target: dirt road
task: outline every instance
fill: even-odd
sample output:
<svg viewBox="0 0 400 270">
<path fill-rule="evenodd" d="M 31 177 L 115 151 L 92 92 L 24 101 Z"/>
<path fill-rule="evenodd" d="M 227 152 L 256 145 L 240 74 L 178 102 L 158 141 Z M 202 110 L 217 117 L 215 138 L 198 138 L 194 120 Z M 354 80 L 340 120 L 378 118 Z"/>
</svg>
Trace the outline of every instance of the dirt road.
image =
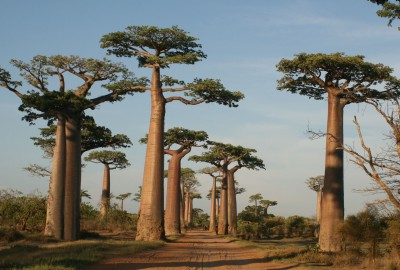
<svg viewBox="0 0 400 270">
<path fill-rule="evenodd" d="M 291 269 L 307 269 L 291 264 L 279 265 L 262 258 L 257 251 L 244 248 L 237 244 L 226 239 L 215 236 L 203 231 L 196 231 L 194 232 L 189 232 L 183 237 L 171 243 L 167 243 L 163 248 L 134 255 L 130 257 L 108 259 L 100 262 L 101 263 L 88 268 L 91 270 L 116 269 L 120 270 L 129 269 L 172 269 L 176 270 L 183 269 L 187 270 L 202 269 L 244 269 L 248 270 L 255 269 L 272 269 L 276 270 Z"/>
</svg>

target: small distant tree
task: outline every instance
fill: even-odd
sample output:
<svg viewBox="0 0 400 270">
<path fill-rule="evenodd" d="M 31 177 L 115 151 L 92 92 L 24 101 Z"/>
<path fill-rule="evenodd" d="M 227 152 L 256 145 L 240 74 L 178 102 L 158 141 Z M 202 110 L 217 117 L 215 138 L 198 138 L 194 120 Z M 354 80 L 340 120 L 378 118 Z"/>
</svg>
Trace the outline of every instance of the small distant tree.
<svg viewBox="0 0 400 270">
<path fill-rule="evenodd" d="M 257 216 L 258 214 L 258 210 L 257 212 L 258 203 L 263 199 L 263 195 L 262 197 L 261 193 L 258 193 L 254 194 L 249 197 L 249 201 L 250 203 L 254 202 L 254 207 L 255 205 L 254 209 L 255 209 L 254 215 Z"/>
<path fill-rule="evenodd" d="M 260 200 L 260 204 L 265 208 L 264 212 L 265 210 L 265 215 L 268 215 L 268 208 L 271 206 L 276 206 L 278 204 L 277 201 L 265 200 Z"/>
<path fill-rule="evenodd" d="M 92 151 L 84 160 L 94 163 L 100 163 L 104 165 L 103 184 L 101 200 L 100 216 L 105 217 L 110 207 L 110 171 L 116 169 L 123 169 L 131 165 L 126 158 L 126 156 L 124 153 L 117 151 L 112 151 L 105 150 L 101 151 Z"/>
<path fill-rule="evenodd" d="M 122 201 L 120 203 L 120 207 L 121 211 L 124 211 L 124 203 L 123 205 L 124 200 L 131 196 L 133 194 L 131 193 L 125 193 L 121 194 L 115 197 L 115 199 Z"/>
<path fill-rule="evenodd" d="M 324 182 L 324 176 L 322 175 L 320 175 L 315 177 L 310 177 L 310 178 L 306 180 L 306 185 L 312 190 L 316 192 L 317 192 L 316 215 L 316 221 L 318 225 L 320 222 L 322 207 L 323 188 Z"/>
</svg>

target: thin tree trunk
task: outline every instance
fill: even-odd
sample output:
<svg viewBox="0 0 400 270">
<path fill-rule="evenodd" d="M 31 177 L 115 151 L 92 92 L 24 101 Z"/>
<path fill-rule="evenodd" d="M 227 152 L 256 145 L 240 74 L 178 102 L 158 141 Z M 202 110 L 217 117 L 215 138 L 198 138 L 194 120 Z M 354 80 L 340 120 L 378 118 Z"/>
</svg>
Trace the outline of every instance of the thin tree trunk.
<svg viewBox="0 0 400 270">
<path fill-rule="evenodd" d="M 66 120 L 66 175 L 65 190 L 64 213 L 64 239 L 70 241 L 79 239 L 80 230 L 79 221 L 80 194 L 81 160 L 81 146 L 80 123 L 80 115 L 78 116 L 69 116 Z"/>
<path fill-rule="evenodd" d="M 100 214 L 103 219 L 107 214 L 109 210 L 110 206 L 110 168 L 108 164 L 104 164 L 103 184 L 102 191 L 101 199 L 101 203 Z M 123 206 L 123 202 L 121 202 L 121 206 Z"/>
<path fill-rule="evenodd" d="M 234 177 L 234 172 L 237 171 L 233 168 L 229 170 L 228 171 L 228 178 L 227 176 L 228 187 L 228 231 L 230 235 L 236 236 L 237 234 L 237 219 L 236 198 L 235 188 Z"/>
<path fill-rule="evenodd" d="M 58 119 L 56 133 L 56 143 L 54 149 L 52 164 L 52 168 L 50 180 L 47 207 L 46 223 L 44 235 L 49 236 L 53 236 L 57 239 L 63 239 L 64 223 L 64 196 L 65 176 L 66 154 L 65 120 L 65 116 L 59 116 Z"/>
<path fill-rule="evenodd" d="M 124 200 L 121 200 L 121 206 L 120 204 L 121 211 L 124 211 L 124 203 L 123 205 Z"/>
<path fill-rule="evenodd" d="M 317 224 L 320 224 L 321 217 L 322 203 L 322 190 L 318 190 L 320 191 L 317 191 L 317 201 L 316 214 L 316 218 Z"/>
<path fill-rule="evenodd" d="M 229 234 L 228 233 L 228 209 L 227 182 L 227 176 L 226 169 L 223 174 L 222 183 L 221 181 L 220 209 L 218 223 L 218 234 L 223 235 Z"/>
<path fill-rule="evenodd" d="M 147 146 L 142 188 L 141 211 L 138 222 L 137 229 L 136 240 L 142 240 L 147 241 L 163 239 L 165 235 L 164 231 L 163 216 L 164 209 L 163 188 L 163 181 L 164 177 L 163 173 L 164 159 L 163 139 L 165 111 L 165 100 L 162 93 L 160 77 L 160 67 L 153 67 L 151 97 L 151 115 Z"/>
<path fill-rule="evenodd" d="M 165 235 L 176 235 L 180 233 L 180 191 L 179 193 L 180 185 L 180 160 L 181 160 L 177 154 L 173 154 L 169 161 L 168 176 L 167 193 L 166 197 L 165 222 Z"/>
<path fill-rule="evenodd" d="M 341 103 L 339 98 L 331 93 L 328 93 L 328 117 L 326 143 L 325 177 L 323 191 L 322 210 L 320 232 L 319 245 L 323 251 L 334 252 L 341 251 L 343 248 L 343 243 L 340 235 L 337 230 L 339 224 L 344 218 L 344 200 L 343 177 L 343 150 L 339 149 L 343 146 L 343 111 L 345 105 Z"/>
<path fill-rule="evenodd" d="M 213 176 L 212 188 L 211 193 L 211 205 L 210 216 L 210 220 L 209 231 L 213 233 L 216 233 L 216 178 L 218 177 Z"/>
</svg>

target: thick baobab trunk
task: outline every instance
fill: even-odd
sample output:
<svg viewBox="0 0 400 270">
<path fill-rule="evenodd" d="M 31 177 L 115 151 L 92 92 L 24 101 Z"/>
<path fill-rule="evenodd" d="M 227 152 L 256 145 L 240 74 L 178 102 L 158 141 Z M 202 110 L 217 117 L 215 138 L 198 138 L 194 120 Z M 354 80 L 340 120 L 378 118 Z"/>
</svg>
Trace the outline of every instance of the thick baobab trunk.
<svg viewBox="0 0 400 270">
<path fill-rule="evenodd" d="M 320 191 L 317 191 L 317 199 L 316 216 L 316 220 L 317 224 L 320 224 L 321 217 L 322 203 L 322 198 L 323 194 L 322 190 L 318 190 Z"/>
<path fill-rule="evenodd" d="M 180 233 L 180 191 L 179 193 L 180 185 L 180 160 L 179 155 L 174 154 L 169 161 L 168 176 L 167 191 L 166 198 L 165 221 L 165 235 L 176 235 Z"/>
<path fill-rule="evenodd" d="M 237 234 L 237 219 L 236 198 L 235 187 L 234 178 L 234 174 L 235 170 L 233 168 L 228 171 L 227 183 L 228 181 L 228 229 L 228 233 L 234 236 L 238 235 Z"/>
<path fill-rule="evenodd" d="M 163 141 L 165 110 L 165 99 L 162 93 L 160 77 L 160 67 L 153 67 L 151 97 L 151 115 L 146 154 L 142 187 L 141 208 L 141 213 L 138 222 L 137 229 L 136 240 L 142 240 L 147 241 L 164 239 L 164 232 L 163 215 L 164 210 L 163 203 L 163 181 L 164 177 L 163 173 L 164 157 Z"/>
<path fill-rule="evenodd" d="M 79 210 L 80 206 L 81 164 L 81 145 L 80 122 L 80 116 L 68 116 L 66 120 L 66 171 L 64 211 L 64 239 L 70 241 L 79 239 L 80 229 L 80 221 Z"/>
<path fill-rule="evenodd" d="M 210 220 L 209 231 L 213 233 L 216 233 L 216 178 L 218 177 L 213 176 L 212 188 L 211 193 L 211 205 L 210 216 Z"/>
<path fill-rule="evenodd" d="M 341 104 L 340 99 L 331 93 L 328 93 L 328 119 L 326 141 L 325 177 L 323 191 L 322 210 L 320 230 L 319 245 L 323 251 L 334 252 L 341 251 L 343 248 L 342 240 L 340 235 L 337 230 L 340 222 L 344 220 L 344 201 L 343 178 L 343 150 L 339 149 L 343 146 L 343 112 L 345 104 Z"/>
<path fill-rule="evenodd" d="M 191 224 L 190 223 L 190 195 L 189 191 L 186 191 L 185 202 L 185 213 L 184 217 L 185 225 Z"/>
<path fill-rule="evenodd" d="M 220 209 L 218 221 L 218 234 L 223 235 L 229 234 L 228 233 L 228 208 L 227 179 L 227 175 L 225 172 L 221 182 Z"/>
<path fill-rule="evenodd" d="M 110 168 L 108 164 L 104 164 L 103 185 L 102 189 L 101 202 L 100 214 L 103 219 L 107 214 L 109 210 L 110 206 Z M 123 199 L 121 202 L 121 208 L 123 208 Z"/>
<path fill-rule="evenodd" d="M 189 212 L 188 218 L 189 220 L 189 224 L 193 225 L 193 198 L 190 198 L 190 202 L 188 203 L 190 203 Z"/>
<path fill-rule="evenodd" d="M 216 198 L 216 217 L 219 217 L 220 209 L 220 197 Z"/>
<path fill-rule="evenodd" d="M 57 239 L 63 239 L 64 227 L 64 196 L 65 176 L 66 154 L 65 120 L 65 117 L 61 116 L 58 119 L 56 133 L 56 143 L 54 149 L 52 164 L 52 168 L 50 180 L 47 207 L 46 223 L 44 235 L 49 236 L 53 236 Z"/>
<path fill-rule="evenodd" d="M 181 232 L 186 228 L 185 223 L 185 197 L 184 188 L 182 184 L 182 182 L 179 190 L 180 194 L 180 222 Z"/>
</svg>

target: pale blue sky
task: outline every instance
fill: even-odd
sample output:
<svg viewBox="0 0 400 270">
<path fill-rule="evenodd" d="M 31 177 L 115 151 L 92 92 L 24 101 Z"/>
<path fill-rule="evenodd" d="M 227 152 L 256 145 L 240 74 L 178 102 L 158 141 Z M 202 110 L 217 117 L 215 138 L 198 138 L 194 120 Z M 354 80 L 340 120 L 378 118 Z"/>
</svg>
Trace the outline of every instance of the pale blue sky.
<svg viewBox="0 0 400 270">
<path fill-rule="evenodd" d="M 275 71 L 275 66 L 281 58 L 290 58 L 298 52 L 322 53 L 344 52 L 349 55 L 360 54 L 365 55 L 367 61 L 378 62 L 393 67 L 398 75 L 400 68 L 398 50 L 400 35 L 396 27 L 389 28 L 386 21 L 376 16 L 377 7 L 365 0 L 326 0 L 234 1 L 230 0 L 176 1 L 111 1 L 95 0 L 51 1 L 5 0 L 1 2 L 0 31 L 0 65 L 18 76 L 18 72 L 9 65 L 9 59 L 30 60 L 34 55 L 73 54 L 85 57 L 103 58 L 106 52 L 98 46 L 101 36 L 110 32 L 123 30 L 127 25 L 152 25 L 163 27 L 177 25 L 199 39 L 208 58 L 192 66 L 173 66 L 164 73 L 188 81 L 196 77 L 219 78 L 229 89 L 242 91 L 247 97 L 234 109 L 211 104 L 203 104 L 193 107 L 176 104 L 167 104 L 166 127 L 181 126 L 187 128 L 207 131 L 211 139 L 258 149 L 257 155 L 265 161 L 267 170 L 256 172 L 240 171 L 236 178 L 248 191 L 238 197 L 239 211 L 245 206 L 250 195 L 261 192 L 266 199 L 278 200 L 278 205 L 271 209 L 272 213 L 285 216 L 297 214 L 308 216 L 314 215 L 315 194 L 306 188 L 304 182 L 308 177 L 323 174 L 324 167 L 324 140 L 310 141 L 304 133 L 309 123 L 313 129 L 325 130 L 326 106 L 325 101 L 313 101 L 305 97 L 276 91 L 276 81 L 282 75 Z M 38 134 L 37 128 L 45 124 L 39 121 L 35 127 L 21 121 L 22 114 L 16 109 L 20 103 L 17 97 L 3 89 L 0 92 L 0 122 L 2 126 L 0 145 L 0 188 L 14 188 L 28 193 L 36 189 L 43 193 L 47 192 L 48 180 L 29 177 L 21 168 L 31 163 L 47 165 L 51 162 L 41 158 L 41 150 L 33 146 L 29 138 Z M 148 94 L 139 94 L 128 98 L 119 104 L 103 105 L 92 113 L 98 123 L 107 126 L 115 133 L 126 133 L 134 143 L 132 148 L 125 150 L 132 166 L 126 170 L 113 172 L 111 188 L 114 194 L 133 192 L 141 185 L 145 147 L 136 142 L 147 132 L 150 108 Z M 365 131 L 366 138 L 372 143 L 380 142 L 385 126 L 374 113 L 363 105 L 352 105 L 345 109 L 345 141 L 350 144 L 357 141 L 354 127 L 351 122 L 353 115 L 357 114 Z M 363 173 L 346 159 L 345 172 L 345 205 L 347 215 L 363 209 L 364 203 L 373 199 L 361 194 L 353 193 L 353 189 L 367 187 L 368 180 Z M 102 166 L 90 163 L 82 172 L 82 187 L 92 195 L 92 203 L 97 204 L 101 190 Z M 123 62 L 139 76 L 150 76 L 149 69 L 138 69 L 134 59 L 113 59 Z M 200 188 L 204 195 L 209 188 L 210 180 L 204 176 L 198 176 L 203 184 Z M 195 202 L 195 206 L 208 211 L 209 201 L 203 199 Z M 203 165 L 185 161 L 183 165 L 199 170 Z M 127 204 L 128 210 L 134 211 L 138 205 L 130 200 Z"/>
</svg>

